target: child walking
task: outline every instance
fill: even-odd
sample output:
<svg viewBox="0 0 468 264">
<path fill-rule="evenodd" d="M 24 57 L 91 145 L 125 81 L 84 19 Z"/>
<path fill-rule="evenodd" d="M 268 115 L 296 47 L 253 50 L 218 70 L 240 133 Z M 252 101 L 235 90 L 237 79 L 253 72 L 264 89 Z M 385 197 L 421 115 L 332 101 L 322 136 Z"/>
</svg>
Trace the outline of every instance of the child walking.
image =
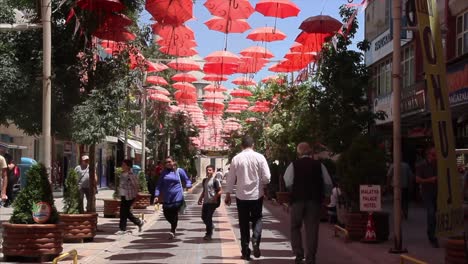
<svg viewBox="0 0 468 264">
<path fill-rule="evenodd" d="M 203 191 L 200 196 L 198 202 L 199 206 L 203 204 L 202 209 L 202 215 L 201 217 L 206 226 L 206 233 L 203 239 L 206 240 L 211 240 L 214 228 L 212 217 L 217 207 L 219 207 L 221 199 L 222 189 L 220 181 L 213 175 L 215 171 L 215 167 L 212 165 L 208 165 L 206 168 L 206 174 L 207 178 L 203 179 L 202 186 L 203 184 Z"/>
</svg>

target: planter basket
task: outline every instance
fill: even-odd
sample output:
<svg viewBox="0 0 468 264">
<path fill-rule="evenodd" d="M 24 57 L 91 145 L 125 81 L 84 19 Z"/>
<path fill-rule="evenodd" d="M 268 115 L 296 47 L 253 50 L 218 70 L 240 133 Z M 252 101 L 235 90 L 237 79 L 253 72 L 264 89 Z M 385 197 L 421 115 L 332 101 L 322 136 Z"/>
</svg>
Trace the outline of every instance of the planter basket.
<svg viewBox="0 0 468 264">
<path fill-rule="evenodd" d="M 109 218 L 114 218 L 119 217 L 120 213 L 120 200 L 110 199 L 104 199 L 104 217 Z"/>
<path fill-rule="evenodd" d="M 96 213 L 90 213 L 86 214 L 60 214 L 60 220 L 64 227 L 64 240 L 67 241 L 75 240 L 92 239 L 95 237 L 97 228 L 98 214 Z"/>
<path fill-rule="evenodd" d="M 355 212 L 357 213 L 348 213 L 346 216 L 346 230 L 348 230 L 349 234 L 349 238 L 352 240 L 359 240 L 363 238 L 365 234 L 366 230 L 367 221 L 368 217 L 367 218 L 367 213 L 359 212 Z"/>
<path fill-rule="evenodd" d="M 151 194 L 143 193 L 138 193 L 138 194 L 133 204 L 133 208 L 136 209 L 146 209 L 150 204 Z"/>
<path fill-rule="evenodd" d="M 5 258 L 8 258 L 12 256 L 35 257 L 41 257 L 39 258 L 55 256 L 59 254 L 63 251 L 63 226 L 60 224 L 17 224 L 3 223 L 3 253 Z"/>
<path fill-rule="evenodd" d="M 466 264 L 465 250 L 463 237 L 459 236 L 461 237 L 453 237 L 447 240 L 446 244 L 445 245 L 445 264 Z"/>
</svg>

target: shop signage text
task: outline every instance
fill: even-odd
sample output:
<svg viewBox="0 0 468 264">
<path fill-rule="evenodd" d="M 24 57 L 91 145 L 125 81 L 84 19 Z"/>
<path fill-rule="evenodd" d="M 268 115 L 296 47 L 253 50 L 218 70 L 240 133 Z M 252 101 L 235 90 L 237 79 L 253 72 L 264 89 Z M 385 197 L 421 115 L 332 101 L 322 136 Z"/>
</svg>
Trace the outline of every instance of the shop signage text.
<svg viewBox="0 0 468 264">
<path fill-rule="evenodd" d="M 381 209 L 381 194 L 380 185 L 361 185 L 360 188 L 360 210 L 365 212 L 380 211 Z"/>
</svg>

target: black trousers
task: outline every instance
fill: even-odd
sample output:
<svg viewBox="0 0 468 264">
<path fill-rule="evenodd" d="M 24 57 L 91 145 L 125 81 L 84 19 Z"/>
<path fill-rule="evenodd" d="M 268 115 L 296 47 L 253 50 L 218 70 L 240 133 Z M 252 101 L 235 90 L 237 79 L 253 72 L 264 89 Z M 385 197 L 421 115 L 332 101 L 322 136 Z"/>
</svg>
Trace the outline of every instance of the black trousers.
<svg viewBox="0 0 468 264">
<path fill-rule="evenodd" d="M 252 241 L 256 243 L 260 244 L 261 239 L 262 227 L 262 216 L 263 202 L 263 198 L 256 200 L 244 200 L 236 199 L 241 237 L 241 247 L 243 255 L 250 254 L 249 244 L 250 240 L 250 230 L 249 225 L 251 221 L 252 224 L 252 229 L 253 233 L 252 237 Z"/>
<path fill-rule="evenodd" d="M 125 196 L 121 196 L 120 211 L 120 221 L 119 226 L 120 230 L 125 231 L 126 231 L 127 223 L 127 219 L 134 223 L 134 224 L 138 226 L 141 225 L 141 221 L 139 218 L 135 217 L 131 211 L 131 205 L 133 204 L 134 200 L 127 200 L 126 201 Z"/>
<path fill-rule="evenodd" d="M 401 191 L 401 206 L 403 213 L 404 218 L 406 219 L 408 218 L 409 202 L 409 189 L 407 188 L 402 188 Z"/>
<path fill-rule="evenodd" d="M 216 208 L 217 205 L 216 204 L 204 203 L 202 207 L 202 215 L 201 217 L 203 221 L 206 226 L 206 235 L 211 236 L 213 232 L 213 215 L 217 207 Z"/>
<path fill-rule="evenodd" d="M 179 206 L 175 207 L 163 207 L 163 213 L 165 218 L 171 225 L 171 232 L 174 233 L 175 233 L 177 227 L 178 221 Z"/>
</svg>

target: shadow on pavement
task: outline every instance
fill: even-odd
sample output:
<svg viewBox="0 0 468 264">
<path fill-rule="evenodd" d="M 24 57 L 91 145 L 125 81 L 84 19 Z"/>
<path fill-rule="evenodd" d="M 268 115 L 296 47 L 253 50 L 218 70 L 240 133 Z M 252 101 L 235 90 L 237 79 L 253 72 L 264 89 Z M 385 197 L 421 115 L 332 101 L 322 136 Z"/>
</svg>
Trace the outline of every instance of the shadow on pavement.
<svg viewBox="0 0 468 264">
<path fill-rule="evenodd" d="M 144 252 L 141 252 L 137 253 L 131 253 L 119 254 L 111 256 L 105 259 L 114 260 L 124 260 L 135 261 L 143 260 L 164 259 L 172 257 L 175 255 L 168 253 L 160 253 Z"/>
</svg>

